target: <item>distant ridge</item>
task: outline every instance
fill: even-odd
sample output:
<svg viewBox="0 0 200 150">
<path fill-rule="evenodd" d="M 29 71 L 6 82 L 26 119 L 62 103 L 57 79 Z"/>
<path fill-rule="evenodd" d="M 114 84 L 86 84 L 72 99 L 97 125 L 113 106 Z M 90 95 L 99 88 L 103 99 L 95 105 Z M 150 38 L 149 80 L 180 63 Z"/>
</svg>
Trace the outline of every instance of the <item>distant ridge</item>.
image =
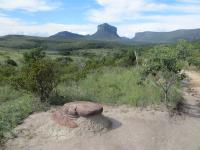
<svg viewBox="0 0 200 150">
<path fill-rule="evenodd" d="M 40 39 L 47 39 L 52 40 L 56 39 L 63 40 L 86 40 L 109 41 L 120 42 L 126 44 L 151 44 L 172 43 L 176 43 L 178 40 L 183 39 L 190 41 L 200 40 L 200 29 L 184 29 L 168 32 L 151 32 L 153 31 L 140 32 L 136 33 L 134 38 L 131 39 L 126 37 L 120 37 L 117 32 L 117 27 L 107 24 L 109 23 L 104 23 L 99 25 L 98 25 L 96 33 L 95 33 L 91 35 L 83 35 L 66 31 L 59 32 L 49 37 L 38 37 L 34 36 L 18 35 L 12 35 L 2 36 L 1 35 L 0 40 L 9 39 L 17 39 L 15 40 L 22 39 L 27 39 L 32 40 L 32 39 L 36 40 Z"/>
<path fill-rule="evenodd" d="M 115 41 L 133 43 L 152 43 L 156 44 L 163 43 L 174 43 L 181 39 L 184 39 L 190 41 L 196 40 L 200 40 L 200 29 L 184 29 L 168 32 L 151 32 L 153 31 L 140 32 L 136 33 L 134 38 L 130 39 L 125 37 L 120 37 L 117 32 L 117 27 L 110 25 L 108 23 L 104 23 L 97 26 L 97 32 L 91 35 L 86 35 L 86 36 L 66 31 L 60 32 L 50 37 L 58 38 L 69 39 L 77 39 L 92 40 L 111 41 Z"/>
<path fill-rule="evenodd" d="M 178 30 L 169 32 L 152 32 L 150 31 L 146 32 L 142 32 L 136 33 L 135 37 L 133 39 L 134 42 L 149 43 L 172 43 L 176 42 L 181 39 L 184 39 L 189 41 L 200 40 L 200 29 L 180 29 L 182 30 Z"/>
<path fill-rule="evenodd" d="M 78 34 L 66 31 L 61 31 L 63 32 L 59 32 L 56 34 L 49 37 L 54 38 L 59 38 L 72 39 L 78 39 L 86 37 L 83 35 Z"/>
<path fill-rule="evenodd" d="M 49 37 L 53 38 L 57 38 L 72 39 L 79 39 L 96 40 L 113 40 L 111 41 L 116 40 L 120 40 L 120 36 L 117 33 L 117 28 L 106 23 L 100 25 L 98 25 L 97 32 L 91 35 L 86 35 L 86 36 L 70 32 L 66 31 L 63 31 Z"/>
</svg>

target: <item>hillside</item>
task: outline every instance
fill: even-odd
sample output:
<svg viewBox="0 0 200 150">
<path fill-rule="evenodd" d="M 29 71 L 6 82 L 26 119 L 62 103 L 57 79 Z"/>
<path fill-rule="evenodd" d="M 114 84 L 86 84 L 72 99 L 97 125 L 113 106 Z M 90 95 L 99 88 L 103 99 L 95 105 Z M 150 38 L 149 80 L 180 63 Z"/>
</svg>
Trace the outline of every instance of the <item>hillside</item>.
<svg viewBox="0 0 200 150">
<path fill-rule="evenodd" d="M 117 32 L 117 27 L 112 26 L 106 23 L 98 25 L 97 32 L 91 35 L 82 35 L 65 31 L 63 31 L 49 37 L 41 37 L 21 35 L 8 35 L 0 37 L 0 47 L 3 48 L 16 49 L 14 50 L 23 49 L 31 49 L 37 47 L 41 47 L 46 50 L 56 51 L 63 50 L 73 50 L 85 48 L 104 48 L 106 47 L 113 48 L 116 43 L 119 45 L 124 44 L 128 45 L 149 44 L 172 43 L 174 43 L 181 39 L 192 41 L 196 41 L 200 40 L 200 29 L 183 30 L 179 30 L 170 32 L 142 32 L 136 33 L 135 37 L 131 39 L 124 37 L 120 37 Z"/>
<path fill-rule="evenodd" d="M 136 33 L 135 38 L 134 36 L 133 41 L 137 42 L 146 43 L 172 43 L 176 42 L 181 39 L 189 40 L 190 41 L 199 40 L 200 38 L 200 29 L 185 29 L 181 30 L 178 30 L 170 32 L 142 32 Z"/>
<path fill-rule="evenodd" d="M 55 38 L 72 39 L 76 39 L 93 40 L 109 41 L 113 41 L 120 40 L 120 37 L 117 32 L 117 28 L 106 23 L 103 24 L 99 25 L 98 24 L 97 31 L 97 32 L 91 35 L 82 35 L 74 33 L 72 33 L 67 31 L 63 31 L 55 34 L 56 35 L 49 36 Z"/>
<path fill-rule="evenodd" d="M 76 34 L 77 33 L 73 33 L 66 31 L 62 31 L 64 32 L 60 32 L 52 36 L 49 37 L 55 38 L 59 38 L 72 39 L 79 39 L 84 37 L 84 35 Z"/>
</svg>

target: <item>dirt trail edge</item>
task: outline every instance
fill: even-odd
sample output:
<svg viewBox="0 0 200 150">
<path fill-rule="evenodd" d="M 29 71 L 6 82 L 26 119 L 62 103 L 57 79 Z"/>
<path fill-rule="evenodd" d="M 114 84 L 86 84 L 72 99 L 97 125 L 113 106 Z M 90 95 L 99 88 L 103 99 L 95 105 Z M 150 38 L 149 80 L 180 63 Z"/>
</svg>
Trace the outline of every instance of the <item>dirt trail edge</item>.
<svg viewBox="0 0 200 150">
<path fill-rule="evenodd" d="M 184 103 L 184 112 L 189 115 L 193 117 L 197 117 L 200 118 L 200 72 L 191 71 L 187 71 L 185 72 L 188 77 L 189 77 L 189 81 L 186 87 L 183 88 L 183 96 L 185 100 Z"/>
<path fill-rule="evenodd" d="M 112 130 L 105 133 L 98 133 L 90 134 L 83 129 L 81 132 L 69 131 L 65 128 L 55 125 L 50 116 L 52 115 L 52 111 L 33 114 L 26 119 L 22 125 L 18 126 L 15 130 L 16 134 L 16 138 L 10 139 L 6 144 L 6 150 L 200 150 L 200 119 L 197 117 L 190 117 L 189 115 L 183 116 L 178 116 L 171 118 L 167 112 L 152 110 L 141 110 L 133 107 L 123 106 L 119 106 L 115 107 L 111 106 L 104 106 L 104 115 L 112 120 Z M 187 104 L 197 106 L 199 99 L 199 89 L 200 85 L 199 78 L 199 73 L 194 72 L 186 72 L 191 79 L 190 81 L 189 88 L 184 88 L 184 96 Z"/>
</svg>

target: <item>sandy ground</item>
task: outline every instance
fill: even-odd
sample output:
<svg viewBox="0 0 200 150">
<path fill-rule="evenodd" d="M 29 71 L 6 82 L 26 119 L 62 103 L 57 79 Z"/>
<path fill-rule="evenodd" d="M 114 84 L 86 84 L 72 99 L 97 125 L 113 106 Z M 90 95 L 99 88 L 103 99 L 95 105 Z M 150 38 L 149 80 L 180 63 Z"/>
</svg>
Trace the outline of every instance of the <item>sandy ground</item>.
<svg viewBox="0 0 200 150">
<path fill-rule="evenodd" d="M 185 99 L 187 104 L 188 103 L 189 105 L 200 106 L 200 72 L 191 71 L 187 71 L 185 72 L 187 76 L 188 76 L 190 80 L 188 85 L 187 87 L 183 89 L 183 96 Z"/>
<path fill-rule="evenodd" d="M 104 106 L 104 115 L 112 120 L 112 129 L 104 133 L 100 133 L 90 134 L 90 132 L 74 132 L 59 126 L 55 131 L 55 125 L 51 118 L 52 111 L 33 114 L 25 120 L 23 124 L 19 126 L 15 129 L 17 133 L 17 137 L 8 141 L 6 145 L 6 150 L 200 150 L 200 118 L 196 118 L 187 116 L 176 116 L 171 118 L 167 112 L 149 109 L 141 110 L 136 108 L 125 106 Z M 199 78 L 200 78 L 199 74 L 191 74 L 195 77 L 188 75 L 192 78 L 190 86 L 194 89 L 196 93 L 195 98 L 199 96 L 198 91 L 200 84 Z M 191 93 L 188 93 L 188 95 L 193 97 Z"/>
</svg>

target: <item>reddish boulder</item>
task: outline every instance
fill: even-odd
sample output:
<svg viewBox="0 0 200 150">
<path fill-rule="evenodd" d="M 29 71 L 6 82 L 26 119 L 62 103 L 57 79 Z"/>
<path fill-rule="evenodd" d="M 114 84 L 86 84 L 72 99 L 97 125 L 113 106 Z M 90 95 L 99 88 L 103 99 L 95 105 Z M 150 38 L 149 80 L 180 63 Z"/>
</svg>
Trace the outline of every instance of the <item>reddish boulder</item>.
<svg viewBox="0 0 200 150">
<path fill-rule="evenodd" d="M 63 106 L 63 111 L 67 114 L 74 117 L 79 117 L 79 116 L 83 117 L 87 117 L 95 115 L 100 114 L 103 112 L 103 108 L 102 105 L 96 103 L 81 101 L 77 101 L 79 102 L 74 102 L 68 103 Z"/>
<path fill-rule="evenodd" d="M 66 126 L 70 128 L 74 128 L 78 127 L 78 126 L 71 117 L 65 114 L 61 111 L 57 111 L 53 113 L 52 117 L 54 121 L 63 126 Z"/>
<path fill-rule="evenodd" d="M 79 102 L 73 102 L 65 104 L 61 109 L 53 113 L 53 120 L 57 122 L 58 124 L 69 127 L 70 128 L 75 128 L 79 126 L 74 122 L 76 118 L 81 117 L 88 117 L 100 114 L 103 112 L 103 106 L 99 104 L 95 103 L 82 101 L 77 101 Z"/>
</svg>

